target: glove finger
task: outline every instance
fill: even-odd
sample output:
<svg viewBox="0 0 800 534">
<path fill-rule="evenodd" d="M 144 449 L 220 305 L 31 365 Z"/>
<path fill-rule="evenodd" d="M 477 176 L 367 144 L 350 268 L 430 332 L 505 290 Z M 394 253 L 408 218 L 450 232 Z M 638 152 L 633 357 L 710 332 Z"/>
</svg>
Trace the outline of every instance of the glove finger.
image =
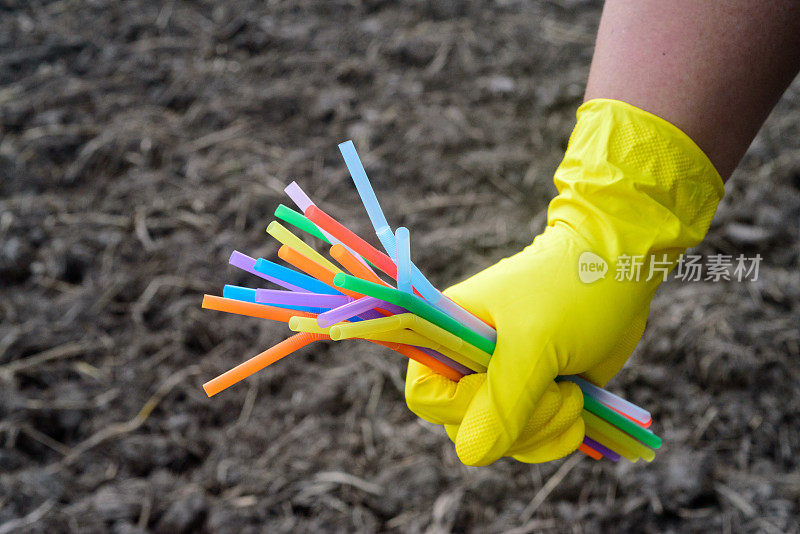
<svg viewBox="0 0 800 534">
<path fill-rule="evenodd" d="M 486 373 L 477 373 L 464 376 L 460 381 L 455 382 L 444 377 L 415 361 L 410 360 L 408 366 L 405 385 L 405 397 L 408 408 L 419 417 L 434 424 L 457 424 L 461 422 L 475 393 L 484 382 L 486 378 Z"/>
<path fill-rule="evenodd" d="M 537 435 L 551 422 L 552 418 L 560 412 L 563 402 L 563 398 L 557 382 L 552 382 L 547 388 L 544 393 L 535 406 L 533 412 L 520 433 L 515 444 L 521 441 L 528 440 Z"/>
<path fill-rule="evenodd" d="M 565 456 L 576 450 L 580 445 L 585 435 L 585 428 L 583 419 L 578 417 L 565 431 L 555 437 L 540 444 L 528 450 L 512 455 L 513 458 L 519 461 L 527 463 L 542 463 L 556 460 Z"/>
<path fill-rule="evenodd" d="M 562 405 L 562 393 L 558 384 L 554 382 L 547 389 L 536 406 L 531 416 L 525 426 L 518 440 L 527 439 L 539 435 L 540 431 L 549 424 L 549 422 L 556 414 L 560 412 Z M 452 431 L 457 432 L 460 422 L 457 424 L 445 425 L 453 427 Z M 455 443 L 455 433 L 451 437 Z"/>
<path fill-rule="evenodd" d="M 525 428 L 540 399 L 557 374 L 557 360 L 550 344 L 542 346 L 531 355 L 529 340 L 498 336 L 498 343 L 487 372 L 487 377 L 476 393 L 461 423 L 455 443 L 457 456 L 465 465 L 487 465 L 503 456 Z M 532 335 L 531 339 L 542 338 Z M 535 430 L 529 426 L 529 431 Z"/>
<path fill-rule="evenodd" d="M 645 328 L 647 319 L 647 310 L 643 310 L 645 312 L 637 314 L 627 330 L 623 334 L 614 348 L 602 362 L 591 369 L 581 374 L 584 378 L 597 385 L 604 387 L 610 379 L 615 376 L 624 365 L 631 355 L 641 338 Z"/>
<path fill-rule="evenodd" d="M 559 410 L 537 432 L 529 433 L 524 430 L 506 454 L 511 456 L 531 450 L 561 434 L 574 424 L 577 419 L 581 417 L 583 405 L 583 396 L 580 389 L 576 384 L 569 382 L 559 382 L 556 387 L 560 401 Z"/>
</svg>

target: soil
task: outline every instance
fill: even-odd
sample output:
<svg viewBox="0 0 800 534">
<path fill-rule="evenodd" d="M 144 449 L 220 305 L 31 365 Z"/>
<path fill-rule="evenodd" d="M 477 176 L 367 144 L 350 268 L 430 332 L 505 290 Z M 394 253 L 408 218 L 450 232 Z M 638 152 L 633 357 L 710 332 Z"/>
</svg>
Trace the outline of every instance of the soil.
<svg viewBox="0 0 800 534">
<path fill-rule="evenodd" d="M 391 353 L 357 342 L 310 347 L 210 400 L 200 384 L 288 335 L 284 325 L 199 309 L 202 293 L 220 294 L 223 283 L 257 286 L 255 279 L 226 265 L 231 250 L 272 258 L 278 250 L 264 232 L 286 184 L 295 179 L 337 217 L 363 235 L 372 233 L 335 145 L 353 138 L 392 224 L 411 228 L 415 261 L 442 288 L 524 247 L 544 225 L 546 205 L 555 192 L 551 179 L 570 133 L 586 80 L 601 5 L 593 1 L 387 1 L 209 2 L 1 0 L 0 22 L 0 532 L 210 532 L 397 531 L 520 532 L 797 532 L 800 512 L 800 135 L 800 84 L 795 84 L 780 102 L 727 187 L 727 196 L 699 253 L 762 255 L 758 281 L 668 282 L 653 303 L 649 327 L 633 358 L 609 387 L 654 412 L 654 428 L 666 441 L 653 464 L 596 462 L 579 455 L 537 467 L 504 459 L 487 468 L 464 468 L 441 429 L 418 420 L 404 407 L 404 362 Z"/>
</svg>

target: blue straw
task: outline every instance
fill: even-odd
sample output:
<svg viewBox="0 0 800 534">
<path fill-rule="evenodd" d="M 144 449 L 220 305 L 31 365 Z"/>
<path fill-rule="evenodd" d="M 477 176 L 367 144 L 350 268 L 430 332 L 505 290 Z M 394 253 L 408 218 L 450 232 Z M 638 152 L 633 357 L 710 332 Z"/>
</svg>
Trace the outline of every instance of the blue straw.
<svg viewBox="0 0 800 534">
<path fill-rule="evenodd" d="M 226 284 L 223 289 L 223 297 L 226 298 L 259 304 L 264 304 L 255 301 L 256 289 Z M 269 304 L 269 306 L 280 308 L 295 310 L 319 314 L 329 310 L 329 308 L 320 308 L 301 306 L 296 306 L 273 304 Z"/>
<path fill-rule="evenodd" d="M 295 286 L 297 286 L 308 292 L 341 295 L 342 293 L 322 282 L 310 276 L 262 258 L 259 258 L 256 262 L 254 268 L 257 271 L 280 279 Z"/>
</svg>

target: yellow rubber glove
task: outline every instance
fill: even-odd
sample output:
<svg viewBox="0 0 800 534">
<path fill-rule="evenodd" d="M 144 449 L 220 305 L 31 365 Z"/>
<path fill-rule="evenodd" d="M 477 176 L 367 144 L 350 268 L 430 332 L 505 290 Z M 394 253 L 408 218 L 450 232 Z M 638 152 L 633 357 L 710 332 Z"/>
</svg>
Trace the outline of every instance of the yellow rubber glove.
<svg viewBox="0 0 800 534">
<path fill-rule="evenodd" d="M 623 366 L 643 333 L 651 301 L 658 286 L 684 250 L 698 244 L 705 235 L 724 191 L 722 180 L 704 153 L 680 129 L 657 117 L 620 101 L 601 99 L 586 102 L 578 109 L 575 129 L 554 180 L 559 193 L 549 204 L 547 227 L 529 247 L 447 290 L 446 295 L 498 329 L 497 345 L 486 374 L 470 375 L 455 384 L 411 361 L 405 386 L 408 407 L 422 418 L 446 426 L 461 461 L 469 465 L 486 465 L 505 455 L 530 463 L 553 460 L 574 451 L 583 439 L 582 397 L 574 384 L 553 383 L 557 375 L 578 374 L 602 386 Z"/>
</svg>

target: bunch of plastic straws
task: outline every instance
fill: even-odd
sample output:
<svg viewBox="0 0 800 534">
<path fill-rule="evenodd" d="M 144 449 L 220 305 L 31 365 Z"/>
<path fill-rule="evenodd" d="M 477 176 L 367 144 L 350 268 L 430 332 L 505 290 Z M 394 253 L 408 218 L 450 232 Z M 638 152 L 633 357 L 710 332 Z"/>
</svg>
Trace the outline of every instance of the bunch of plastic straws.
<svg viewBox="0 0 800 534">
<path fill-rule="evenodd" d="M 268 225 L 266 232 L 282 244 L 277 254 L 289 267 L 261 258 L 255 259 L 236 251 L 230 256 L 230 264 L 284 289 L 250 288 L 226 285 L 222 297 L 204 295 L 203 308 L 285 322 L 295 334 L 204 384 L 208 396 L 214 395 L 310 343 L 325 340 L 363 339 L 381 345 L 427 366 L 437 373 L 456 381 L 467 374 L 486 372 L 495 347 L 496 331 L 438 291 L 410 260 L 410 232 L 403 226 L 392 232 L 352 142 L 348 140 L 339 147 L 377 235 L 386 252 L 381 252 L 316 206 L 294 181 L 284 190 L 302 213 L 280 204 L 274 215 L 286 223 L 330 245 L 330 255 L 342 268 L 330 261 L 276 220 Z M 570 380 L 580 387 L 584 396 L 583 418 L 587 432 L 579 450 L 595 459 L 606 458 L 617 462 L 622 456 L 633 463 L 641 459 L 651 462 L 662 440 L 648 429 L 652 420 L 649 412 L 577 376 L 560 376 L 557 380 Z"/>
</svg>

